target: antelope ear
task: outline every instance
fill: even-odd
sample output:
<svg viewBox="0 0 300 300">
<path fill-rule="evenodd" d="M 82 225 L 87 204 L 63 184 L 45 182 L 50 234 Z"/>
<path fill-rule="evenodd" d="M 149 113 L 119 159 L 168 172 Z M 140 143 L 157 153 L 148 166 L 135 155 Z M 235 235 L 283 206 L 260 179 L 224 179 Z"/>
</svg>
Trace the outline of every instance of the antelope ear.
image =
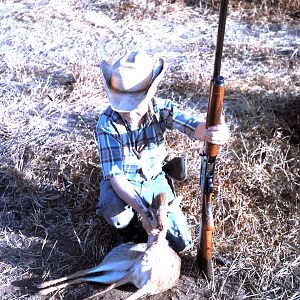
<svg viewBox="0 0 300 300">
<path fill-rule="evenodd" d="M 138 199 L 136 200 L 140 203 L 139 204 L 144 211 L 148 211 L 148 210 L 150 206 L 150 205 L 144 198 L 139 195 L 137 191 L 135 191 L 136 195 Z"/>
<path fill-rule="evenodd" d="M 179 206 L 183 198 L 182 194 L 181 196 L 179 196 L 175 197 L 172 201 L 168 203 L 169 207 L 170 208 L 175 206 Z"/>
<path fill-rule="evenodd" d="M 147 208 L 145 209 L 149 209 L 150 205 L 144 198 L 145 197 L 140 197 L 142 204 Z"/>
<path fill-rule="evenodd" d="M 159 193 L 157 196 L 153 196 L 155 195 L 153 194 L 151 206 L 152 208 L 157 210 L 161 207 L 166 205 L 167 201 L 167 194 L 164 192 Z"/>
</svg>

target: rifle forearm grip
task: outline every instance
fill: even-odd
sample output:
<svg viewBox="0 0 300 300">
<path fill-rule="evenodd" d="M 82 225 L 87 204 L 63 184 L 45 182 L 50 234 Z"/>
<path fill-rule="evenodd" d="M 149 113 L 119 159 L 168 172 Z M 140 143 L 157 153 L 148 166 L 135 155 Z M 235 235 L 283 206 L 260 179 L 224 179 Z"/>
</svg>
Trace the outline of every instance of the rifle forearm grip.
<svg viewBox="0 0 300 300">
<path fill-rule="evenodd" d="M 224 84 L 224 79 L 221 75 L 216 78 L 211 79 L 210 90 L 210 94 L 208 107 L 206 124 L 206 128 L 207 128 L 211 126 L 219 125 L 221 122 L 222 106 L 223 108 L 224 92 L 225 91 Z"/>
<path fill-rule="evenodd" d="M 221 124 L 221 117 L 223 105 L 224 95 L 224 79 L 222 76 L 218 76 L 218 77 L 211 80 L 210 90 L 210 94 L 208 107 L 206 123 L 206 128 L 217 125 Z M 205 153 L 208 158 L 215 158 L 218 154 L 218 152 L 219 146 L 208 142 L 206 144 L 206 148 Z"/>
</svg>

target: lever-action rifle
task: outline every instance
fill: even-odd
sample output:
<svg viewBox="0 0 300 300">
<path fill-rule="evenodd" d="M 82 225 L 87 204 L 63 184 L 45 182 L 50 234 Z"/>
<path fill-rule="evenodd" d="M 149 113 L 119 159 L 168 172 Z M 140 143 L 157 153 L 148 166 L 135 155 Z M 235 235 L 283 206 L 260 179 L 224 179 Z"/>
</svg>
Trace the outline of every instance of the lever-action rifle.
<svg viewBox="0 0 300 300">
<path fill-rule="evenodd" d="M 212 238 L 214 227 L 213 213 L 212 209 L 213 199 L 214 177 L 214 170 L 219 148 L 217 145 L 206 142 L 204 143 L 200 173 L 200 181 L 202 204 L 202 216 L 197 249 L 197 261 L 199 266 L 210 281 L 212 274 L 212 261 L 213 243 Z M 206 123 L 206 128 L 220 124 L 224 97 L 224 78 L 220 74 L 222 53 L 226 19 L 227 14 L 228 0 L 221 0 L 220 12 L 217 41 L 215 56 L 215 60 L 213 77 L 210 84 L 210 91 Z"/>
</svg>

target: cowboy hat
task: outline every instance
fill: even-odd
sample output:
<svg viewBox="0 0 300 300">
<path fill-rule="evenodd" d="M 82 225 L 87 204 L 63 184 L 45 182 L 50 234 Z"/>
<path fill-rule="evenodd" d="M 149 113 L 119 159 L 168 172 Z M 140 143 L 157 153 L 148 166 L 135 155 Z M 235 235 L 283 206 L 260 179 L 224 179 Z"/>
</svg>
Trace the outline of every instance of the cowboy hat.
<svg viewBox="0 0 300 300">
<path fill-rule="evenodd" d="M 159 59 L 154 65 L 151 58 L 145 51 L 136 51 L 134 52 L 129 52 L 114 64 L 110 66 L 105 60 L 101 61 L 100 66 L 104 87 L 110 103 L 113 110 L 120 112 L 128 112 L 133 110 L 138 107 L 139 104 L 150 97 L 154 96 L 157 87 L 164 74 L 166 68 L 163 60 Z"/>
</svg>

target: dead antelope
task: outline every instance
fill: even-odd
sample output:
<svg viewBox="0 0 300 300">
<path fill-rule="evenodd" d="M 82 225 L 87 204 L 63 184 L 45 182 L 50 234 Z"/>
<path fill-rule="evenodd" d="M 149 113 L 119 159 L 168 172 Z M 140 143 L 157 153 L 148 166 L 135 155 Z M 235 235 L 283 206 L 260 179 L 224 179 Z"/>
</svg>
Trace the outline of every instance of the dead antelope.
<svg viewBox="0 0 300 300">
<path fill-rule="evenodd" d="M 132 283 L 138 290 L 126 299 L 131 300 L 137 299 L 143 296 L 157 294 L 167 290 L 174 286 L 180 275 L 181 260 L 174 250 L 168 244 L 166 239 L 167 225 L 168 220 L 167 215 L 169 207 L 165 193 L 162 193 L 153 199 L 152 204 L 148 207 L 149 217 L 155 233 L 148 235 L 148 242 L 138 244 L 130 243 L 126 243 L 112 249 L 99 265 L 90 269 L 80 271 L 68 276 L 42 283 L 37 287 L 41 289 L 40 293 L 45 295 L 73 284 L 85 282 L 96 282 L 110 284 L 107 288 L 87 299 L 91 299 L 107 292 L 121 285 Z M 178 198 L 173 200 L 171 205 L 178 205 Z"/>
</svg>

